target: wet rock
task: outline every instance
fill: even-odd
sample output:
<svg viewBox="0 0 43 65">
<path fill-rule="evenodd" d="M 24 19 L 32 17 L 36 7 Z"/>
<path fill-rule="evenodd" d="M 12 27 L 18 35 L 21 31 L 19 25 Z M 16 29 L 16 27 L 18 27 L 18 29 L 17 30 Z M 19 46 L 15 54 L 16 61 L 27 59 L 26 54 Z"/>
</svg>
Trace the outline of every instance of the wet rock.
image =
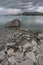
<svg viewBox="0 0 43 65">
<path fill-rule="evenodd" d="M 15 27 L 19 27 L 20 25 L 20 20 L 16 19 L 11 21 L 7 24 L 6 23 L 6 27 L 8 28 L 12 27 L 10 28 Z"/>
<path fill-rule="evenodd" d="M 7 28 L 18 27 L 20 26 L 20 20 L 16 19 L 11 21 L 7 24 L 6 25 Z"/>
<path fill-rule="evenodd" d="M 8 56 L 12 56 L 14 52 L 14 51 L 11 47 L 7 52 L 7 53 Z"/>
</svg>

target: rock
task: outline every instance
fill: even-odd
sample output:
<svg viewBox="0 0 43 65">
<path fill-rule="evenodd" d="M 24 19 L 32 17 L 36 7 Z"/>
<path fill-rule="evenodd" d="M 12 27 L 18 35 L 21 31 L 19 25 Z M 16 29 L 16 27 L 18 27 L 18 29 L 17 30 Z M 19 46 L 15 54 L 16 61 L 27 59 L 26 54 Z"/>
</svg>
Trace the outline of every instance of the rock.
<svg viewBox="0 0 43 65">
<path fill-rule="evenodd" d="M 10 49 L 10 48 L 14 49 L 15 45 L 15 41 L 14 43 L 7 43 L 5 47 L 5 49 L 6 51 Z"/>
<path fill-rule="evenodd" d="M 6 57 L 6 53 L 5 55 L 4 51 L 0 51 L 0 64 Z"/>
<path fill-rule="evenodd" d="M 2 45 L 0 43 L 0 50 L 2 50 Z"/>
<path fill-rule="evenodd" d="M 39 61 L 39 65 L 43 65 L 43 57 L 42 57 L 40 59 L 39 57 L 38 63 Z"/>
<path fill-rule="evenodd" d="M 13 43 L 8 43 L 7 42 L 6 47 L 10 46 L 14 46 L 15 45 L 15 41 L 14 43 L 12 42 Z"/>
<path fill-rule="evenodd" d="M 28 52 L 32 51 L 33 47 L 32 47 L 31 43 L 27 42 L 27 43 L 23 45 L 23 49 L 24 55 L 25 57 L 26 52 L 27 52 L 30 51 Z"/>
<path fill-rule="evenodd" d="M 16 36 L 17 38 L 22 35 L 22 31 L 20 34 L 19 32 Z"/>
<path fill-rule="evenodd" d="M 38 36 L 39 39 L 43 39 L 43 33 L 40 33 Z"/>
<path fill-rule="evenodd" d="M 33 40 L 31 41 L 33 42 L 31 42 L 33 46 L 36 46 L 37 48 L 37 42 Z"/>
<path fill-rule="evenodd" d="M 12 27 L 10 28 L 15 27 L 19 27 L 20 25 L 20 20 L 16 19 L 11 21 L 7 24 L 6 23 L 6 27 L 8 28 Z"/>
<path fill-rule="evenodd" d="M 1 44 L 0 45 L 0 51 L 1 51 L 5 49 L 5 45 Z"/>
<path fill-rule="evenodd" d="M 25 48 L 25 49 L 29 47 L 32 47 L 31 43 L 27 42 L 28 43 L 24 44 L 23 48 Z"/>
<path fill-rule="evenodd" d="M 36 41 L 32 40 L 32 43 L 31 41 L 33 48 L 33 52 L 37 51 L 37 48 L 38 46 Z"/>
<path fill-rule="evenodd" d="M 42 58 L 43 56 L 43 45 L 40 45 L 40 51 Z"/>
<path fill-rule="evenodd" d="M 8 58 L 8 61 L 10 65 L 18 65 L 18 63 L 16 61 L 14 56 L 12 56 Z"/>
<path fill-rule="evenodd" d="M 27 41 L 30 41 L 30 38 L 27 38 Z"/>
<path fill-rule="evenodd" d="M 32 51 L 35 52 L 37 51 L 37 47 L 35 46 L 34 46 Z"/>
<path fill-rule="evenodd" d="M 8 65 L 8 61 L 6 61 L 1 64 L 2 65 Z"/>
<path fill-rule="evenodd" d="M 14 52 L 14 51 L 11 47 L 7 52 L 8 56 L 12 56 Z"/>
<path fill-rule="evenodd" d="M 24 58 L 23 57 L 23 51 L 22 53 L 18 51 L 19 52 L 16 52 L 15 56 L 15 60 L 19 63 L 23 62 Z"/>
<path fill-rule="evenodd" d="M 30 60 L 28 59 L 24 61 L 19 64 L 20 65 L 33 65 L 33 62 Z"/>
<path fill-rule="evenodd" d="M 30 53 L 26 53 L 26 55 L 31 61 L 36 62 L 36 58 L 34 52 L 28 52 Z"/>
</svg>

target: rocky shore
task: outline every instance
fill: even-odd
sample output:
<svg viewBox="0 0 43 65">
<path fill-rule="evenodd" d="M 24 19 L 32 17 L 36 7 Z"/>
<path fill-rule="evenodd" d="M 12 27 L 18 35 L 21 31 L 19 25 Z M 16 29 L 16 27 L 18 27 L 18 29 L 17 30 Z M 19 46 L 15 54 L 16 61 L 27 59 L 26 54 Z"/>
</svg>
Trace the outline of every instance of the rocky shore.
<svg viewBox="0 0 43 65">
<path fill-rule="evenodd" d="M 6 38 L 7 40 L 7 42 L 3 47 L 0 43 L 0 65 L 43 65 L 43 37 L 42 36 L 43 34 L 38 32 L 34 32 L 30 30 L 22 28 L 21 28 L 15 32 L 11 35 L 8 34 Z M 3 48 L 3 49 L 2 50 L 2 48 Z"/>
</svg>

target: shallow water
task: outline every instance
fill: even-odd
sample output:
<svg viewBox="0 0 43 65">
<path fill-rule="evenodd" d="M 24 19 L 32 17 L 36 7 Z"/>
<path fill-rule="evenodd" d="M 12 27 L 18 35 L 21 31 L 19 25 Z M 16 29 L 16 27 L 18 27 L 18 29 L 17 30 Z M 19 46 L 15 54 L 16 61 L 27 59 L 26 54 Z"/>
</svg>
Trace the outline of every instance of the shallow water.
<svg viewBox="0 0 43 65">
<path fill-rule="evenodd" d="M 43 28 L 43 16 L 0 16 L 0 28 L 2 29 L 3 26 L 5 26 L 5 24 L 12 20 L 16 18 L 20 20 L 21 22 L 21 26 L 29 29 L 29 28 L 35 30 L 41 30 L 42 32 Z"/>
<path fill-rule="evenodd" d="M 9 34 L 14 34 L 11 32 L 14 32 L 14 29 L 11 29 L 5 28 L 5 25 L 10 21 L 16 18 L 20 20 L 21 26 L 21 27 L 30 29 L 34 31 L 39 31 L 43 32 L 43 16 L 0 16 L 0 39 L 1 37 L 0 41 L 1 39 L 4 40 L 1 38 L 6 38 L 6 35 Z"/>
</svg>

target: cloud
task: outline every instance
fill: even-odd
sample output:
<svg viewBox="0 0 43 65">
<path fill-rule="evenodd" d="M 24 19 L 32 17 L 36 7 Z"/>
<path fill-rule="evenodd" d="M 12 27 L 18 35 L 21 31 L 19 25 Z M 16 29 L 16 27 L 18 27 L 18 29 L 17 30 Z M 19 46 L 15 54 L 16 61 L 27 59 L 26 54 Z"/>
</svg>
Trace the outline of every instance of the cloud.
<svg viewBox="0 0 43 65">
<path fill-rule="evenodd" d="M 0 15 L 13 14 L 17 14 L 25 12 L 39 12 L 43 13 L 43 4 L 42 6 L 43 3 L 41 2 L 37 2 L 39 3 L 34 4 L 34 2 L 25 2 L 25 3 L 19 0 L 19 1 L 16 2 L 15 0 L 15 5 L 11 0 L 12 4 L 10 3 L 11 4 L 7 5 L 7 7 L 0 7 Z M 8 8 L 8 6 L 11 7 L 13 8 L 9 8 Z M 10 2 L 10 1 L 9 0 L 9 2 Z M 13 6 L 14 6 L 15 7 L 13 7 Z"/>
<path fill-rule="evenodd" d="M 4 8 L 0 8 L 0 14 L 4 15 L 9 14 L 17 14 L 22 13 L 21 9 L 14 9 L 10 8 L 6 9 Z"/>
<path fill-rule="evenodd" d="M 40 7 L 37 7 L 36 11 L 39 12 L 43 13 L 43 6 L 38 6 Z"/>
</svg>

